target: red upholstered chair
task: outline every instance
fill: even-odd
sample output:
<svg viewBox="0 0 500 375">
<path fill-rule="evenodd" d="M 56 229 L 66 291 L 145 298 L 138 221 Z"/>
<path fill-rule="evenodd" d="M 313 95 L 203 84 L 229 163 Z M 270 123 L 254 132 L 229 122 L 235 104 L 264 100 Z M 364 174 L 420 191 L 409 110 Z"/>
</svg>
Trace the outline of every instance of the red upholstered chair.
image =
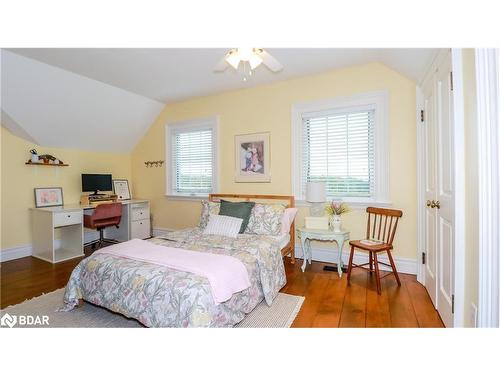
<svg viewBox="0 0 500 375">
<path fill-rule="evenodd" d="M 95 229 L 99 231 L 99 239 L 90 242 L 84 245 L 92 245 L 92 249 L 97 246 L 102 247 L 103 243 L 118 243 L 118 241 L 104 238 L 104 229 L 115 225 L 118 229 L 122 214 L 122 203 L 109 203 L 107 204 L 101 204 L 96 207 L 91 215 L 84 215 L 84 227 L 91 229 Z"/>
</svg>

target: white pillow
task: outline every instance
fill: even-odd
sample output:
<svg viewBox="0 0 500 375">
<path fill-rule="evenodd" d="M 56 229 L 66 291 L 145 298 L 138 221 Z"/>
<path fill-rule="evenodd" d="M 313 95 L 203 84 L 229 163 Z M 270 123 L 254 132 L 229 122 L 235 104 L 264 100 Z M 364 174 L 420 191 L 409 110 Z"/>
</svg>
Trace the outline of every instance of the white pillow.
<svg viewBox="0 0 500 375">
<path fill-rule="evenodd" d="M 236 238 L 240 230 L 243 219 L 228 216 L 220 215 L 215 215 L 211 214 L 209 218 L 208 223 L 204 230 L 203 234 L 208 234 L 226 236 Z"/>
<path fill-rule="evenodd" d="M 293 222 L 298 211 L 298 208 L 286 208 L 282 217 L 281 222 L 281 234 L 284 235 L 289 234 L 291 226 Z"/>
</svg>

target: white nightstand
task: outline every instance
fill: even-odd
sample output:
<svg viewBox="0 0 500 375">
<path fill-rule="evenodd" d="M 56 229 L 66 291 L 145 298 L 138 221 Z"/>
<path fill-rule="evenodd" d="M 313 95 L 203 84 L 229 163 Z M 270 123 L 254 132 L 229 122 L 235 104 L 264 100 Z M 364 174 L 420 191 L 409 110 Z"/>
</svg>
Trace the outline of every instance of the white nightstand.
<svg viewBox="0 0 500 375">
<path fill-rule="evenodd" d="M 312 252 L 310 242 L 311 240 L 326 241 L 332 241 L 337 242 L 338 250 L 337 270 L 340 278 L 342 275 L 342 248 L 344 243 L 349 240 L 350 231 L 335 232 L 331 230 L 324 230 L 301 228 L 297 228 L 297 234 L 301 241 L 304 260 L 301 268 L 304 273 L 308 261 L 310 265 L 312 261 Z"/>
</svg>

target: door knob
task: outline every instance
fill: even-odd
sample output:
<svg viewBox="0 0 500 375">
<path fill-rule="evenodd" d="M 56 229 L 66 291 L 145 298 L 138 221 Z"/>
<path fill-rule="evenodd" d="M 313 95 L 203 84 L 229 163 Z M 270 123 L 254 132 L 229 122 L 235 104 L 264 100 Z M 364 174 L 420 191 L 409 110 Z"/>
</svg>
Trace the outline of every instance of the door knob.
<svg viewBox="0 0 500 375">
<path fill-rule="evenodd" d="M 426 206 L 432 208 L 436 208 L 440 209 L 440 202 L 438 201 L 431 200 L 433 201 L 427 200 L 426 202 Z"/>
</svg>

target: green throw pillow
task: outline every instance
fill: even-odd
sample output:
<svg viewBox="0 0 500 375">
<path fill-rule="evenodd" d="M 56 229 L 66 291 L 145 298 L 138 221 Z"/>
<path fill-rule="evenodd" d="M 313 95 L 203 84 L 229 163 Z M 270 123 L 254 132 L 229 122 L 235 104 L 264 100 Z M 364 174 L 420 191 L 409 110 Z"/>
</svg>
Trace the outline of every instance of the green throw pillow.
<svg viewBox="0 0 500 375">
<path fill-rule="evenodd" d="M 220 208 L 219 215 L 229 216 L 243 219 L 239 232 L 240 234 L 244 233 L 249 221 L 250 215 L 255 204 L 255 202 L 232 202 L 221 200 L 220 203 Z"/>
</svg>

